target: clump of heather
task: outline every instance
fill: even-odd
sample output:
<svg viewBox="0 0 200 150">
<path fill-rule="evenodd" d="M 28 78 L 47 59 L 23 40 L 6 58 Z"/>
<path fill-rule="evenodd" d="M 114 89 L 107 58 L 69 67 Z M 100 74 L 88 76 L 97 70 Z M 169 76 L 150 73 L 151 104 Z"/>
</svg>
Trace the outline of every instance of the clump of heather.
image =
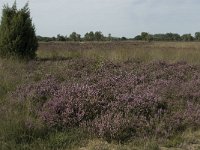
<svg viewBox="0 0 200 150">
<path fill-rule="evenodd" d="M 72 80 L 67 80 L 61 81 L 52 76 L 48 76 L 44 79 L 35 83 L 19 87 L 13 96 L 22 102 L 31 101 L 31 112 L 45 124 L 48 128 L 67 129 L 77 127 L 84 128 L 93 134 L 111 140 L 111 139 L 122 141 L 135 137 L 141 136 L 145 137 L 152 136 L 159 136 L 168 137 L 173 135 L 190 127 L 196 127 L 200 126 L 200 71 L 199 66 L 193 66 L 183 62 L 173 64 L 169 64 L 165 62 L 156 62 L 148 64 L 144 64 L 132 61 L 121 63 L 104 62 L 100 63 L 95 62 L 96 66 L 87 68 L 88 61 L 82 61 L 76 63 L 69 72 Z M 79 70 L 77 75 L 77 68 L 83 68 L 83 73 Z"/>
</svg>

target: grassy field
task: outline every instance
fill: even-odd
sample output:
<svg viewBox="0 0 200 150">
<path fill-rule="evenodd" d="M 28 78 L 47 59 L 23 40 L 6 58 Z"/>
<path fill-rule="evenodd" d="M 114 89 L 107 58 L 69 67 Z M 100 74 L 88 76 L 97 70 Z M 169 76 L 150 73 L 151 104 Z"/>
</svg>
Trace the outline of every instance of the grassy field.
<svg viewBox="0 0 200 150">
<path fill-rule="evenodd" d="M 200 79 L 200 43 L 196 42 L 129 42 L 101 42 L 79 43 L 40 43 L 37 59 L 29 62 L 25 62 L 14 60 L 0 60 L 0 149 L 5 150 L 13 149 L 17 150 L 48 149 L 61 149 L 66 150 L 70 149 L 89 150 L 159 150 L 196 150 L 200 149 Z"/>
<path fill-rule="evenodd" d="M 81 57 L 99 59 L 106 59 L 114 61 L 125 61 L 131 59 L 135 59 L 140 60 L 144 62 L 147 62 L 161 60 L 169 62 L 186 61 L 192 64 L 200 64 L 200 43 L 198 42 L 149 42 L 151 43 L 145 42 L 97 42 L 99 43 L 94 42 L 72 43 L 55 43 L 41 43 L 38 52 L 39 58 L 62 58 L 77 57 Z"/>
</svg>

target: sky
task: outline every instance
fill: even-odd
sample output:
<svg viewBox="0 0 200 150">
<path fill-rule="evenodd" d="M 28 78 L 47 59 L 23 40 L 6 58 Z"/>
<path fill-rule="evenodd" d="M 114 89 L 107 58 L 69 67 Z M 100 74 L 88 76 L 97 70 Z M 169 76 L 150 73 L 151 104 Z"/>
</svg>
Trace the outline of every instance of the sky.
<svg viewBox="0 0 200 150">
<path fill-rule="evenodd" d="M 122 37 L 123 36 L 131 38 L 139 34 L 144 31 L 152 34 L 159 33 L 165 33 L 170 32 L 182 34 L 186 33 L 190 33 L 194 34 L 195 32 L 200 31 L 200 0 L 29 0 L 29 5 L 31 12 L 31 16 L 34 24 L 36 28 L 37 35 L 46 36 L 55 36 L 58 34 L 64 35 L 68 35 L 73 32 L 77 32 L 83 36 L 86 32 L 93 31 L 101 31 L 104 35 L 108 35 L 110 32 L 112 36 Z M 3 4 L 7 4 L 12 5 L 15 0 L 1 0 L 0 4 L 0 8 L 2 8 Z M 18 8 L 23 7 L 27 0 L 17 0 L 17 4 Z M 3 14 L 0 12 L 0 16 Z"/>
</svg>

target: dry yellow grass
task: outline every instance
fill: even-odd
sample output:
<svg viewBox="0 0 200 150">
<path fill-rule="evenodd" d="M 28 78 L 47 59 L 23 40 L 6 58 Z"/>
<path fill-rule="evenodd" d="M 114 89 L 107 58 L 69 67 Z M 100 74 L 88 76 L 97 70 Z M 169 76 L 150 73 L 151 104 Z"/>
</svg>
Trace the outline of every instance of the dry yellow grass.
<svg viewBox="0 0 200 150">
<path fill-rule="evenodd" d="M 146 42 L 132 42 L 106 42 L 94 43 L 96 42 L 90 43 L 65 43 L 67 42 L 61 43 L 41 43 L 38 52 L 38 57 L 41 58 L 51 59 L 54 58 L 61 58 L 63 59 L 71 57 L 82 57 L 100 59 L 108 59 L 114 61 L 125 61 L 129 59 L 135 59 L 140 60 L 146 62 L 161 60 L 170 62 L 185 61 L 192 64 L 200 64 L 200 42 L 150 42 L 152 43 Z"/>
</svg>

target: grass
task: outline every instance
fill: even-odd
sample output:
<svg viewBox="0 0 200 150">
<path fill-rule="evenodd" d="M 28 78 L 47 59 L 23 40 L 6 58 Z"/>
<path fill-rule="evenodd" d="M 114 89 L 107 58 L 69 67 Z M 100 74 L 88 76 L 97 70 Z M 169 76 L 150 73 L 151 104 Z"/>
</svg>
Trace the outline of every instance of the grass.
<svg viewBox="0 0 200 150">
<path fill-rule="evenodd" d="M 127 150 L 188 150 L 190 149 L 199 150 L 200 146 L 200 142 L 199 137 L 200 131 L 193 131 L 189 130 L 181 134 L 176 136 L 166 141 L 160 141 L 157 139 L 145 139 L 147 140 L 141 139 L 136 139 L 125 144 L 113 143 L 109 143 L 103 140 L 98 139 L 94 139 L 90 140 L 89 141 L 86 146 L 81 148 L 83 150 Z"/>
<path fill-rule="evenodd" d="M 198 65 L 200 64 L 200 43 L 192 42 L 188 43 L 184 42 L 177 43 L 173 42 L 163 42 L 141 43 L 133 42 L 111 43 L 107 42 L 105 43 L 40 43 L 40 47 L 38 51 L 38 59 L 30 62 L 20 62 L 16 60 L 4 60 L 0 59 L 0 130 L 0 149 L 4 150 L 11 149 L 19 150 L 26 149 L 70 149 L 93 150 L 108 150 L 112 149 L 117 150 L 137 150 L 141 149 L 152 150 L 195 149 L 200 149 L 200 130 L 189 129 L 168 139 L 151 137 L 146 139 L 144 138 L 140 138 L 132 139 L 123 144 L 115 141 L 110 142 L 110 143 L 105 140 L 89 134 L 85 131 L 75 128 L 68 130 L 52 130 L 47 127 L 38 120 L 32 117 L 29 109 L 31 104 L 27 103 L 20 105 L 16 104 L 11 97 L 11 93 L 15 91 L 17 87 L 29 83 L 35 83 L 45 78 L 46 75 L 52 75 L 61 80 L 67 80 L 73 82 L 77 82 L 77 79 L 70 77 L 70 69 L 86 69 L 86 72 L 100 68 L 108 60 L 114 63 L 123 62 L 132 59 L 140 61 L 143 63 L 149 63 L 153 61 L 161 60 L 166 61 L 171 63 L 179 61 L 185 61 L 188 63 Z M 78 58 L 93 59 L 97 60 L 95 64 L 89 64 L 88 66 L 81 68 L 73 68 Z M 30 117 L 34 119 L 30 122 L 34 122 L 35 128 L 28 129 L 25 125 Z"/>
<path fill-rule="evenodd" d="M 105 59 L 113 61 L 125 61 L 131 59 L 135 59 L 140 60 L 144 62 L 149 62 L 159 60 L 170 62 L 185 61 L 191 64 L 200 64 L 200 42 L 154 42 L 150 43 L 126 42 L 120 42 L 118 43 L 114 42 L 112 43 L 104 42 L 101 43 L 61 43 L 63 44 L 56 43 L 54 46 L 54 43 L 41 43 L 38 52 L 39 57 L 43 59 L 53 59 L 57 58 L 64 59 L 68 58 L 81 57 L 99 59 Z"/>
</svg>

